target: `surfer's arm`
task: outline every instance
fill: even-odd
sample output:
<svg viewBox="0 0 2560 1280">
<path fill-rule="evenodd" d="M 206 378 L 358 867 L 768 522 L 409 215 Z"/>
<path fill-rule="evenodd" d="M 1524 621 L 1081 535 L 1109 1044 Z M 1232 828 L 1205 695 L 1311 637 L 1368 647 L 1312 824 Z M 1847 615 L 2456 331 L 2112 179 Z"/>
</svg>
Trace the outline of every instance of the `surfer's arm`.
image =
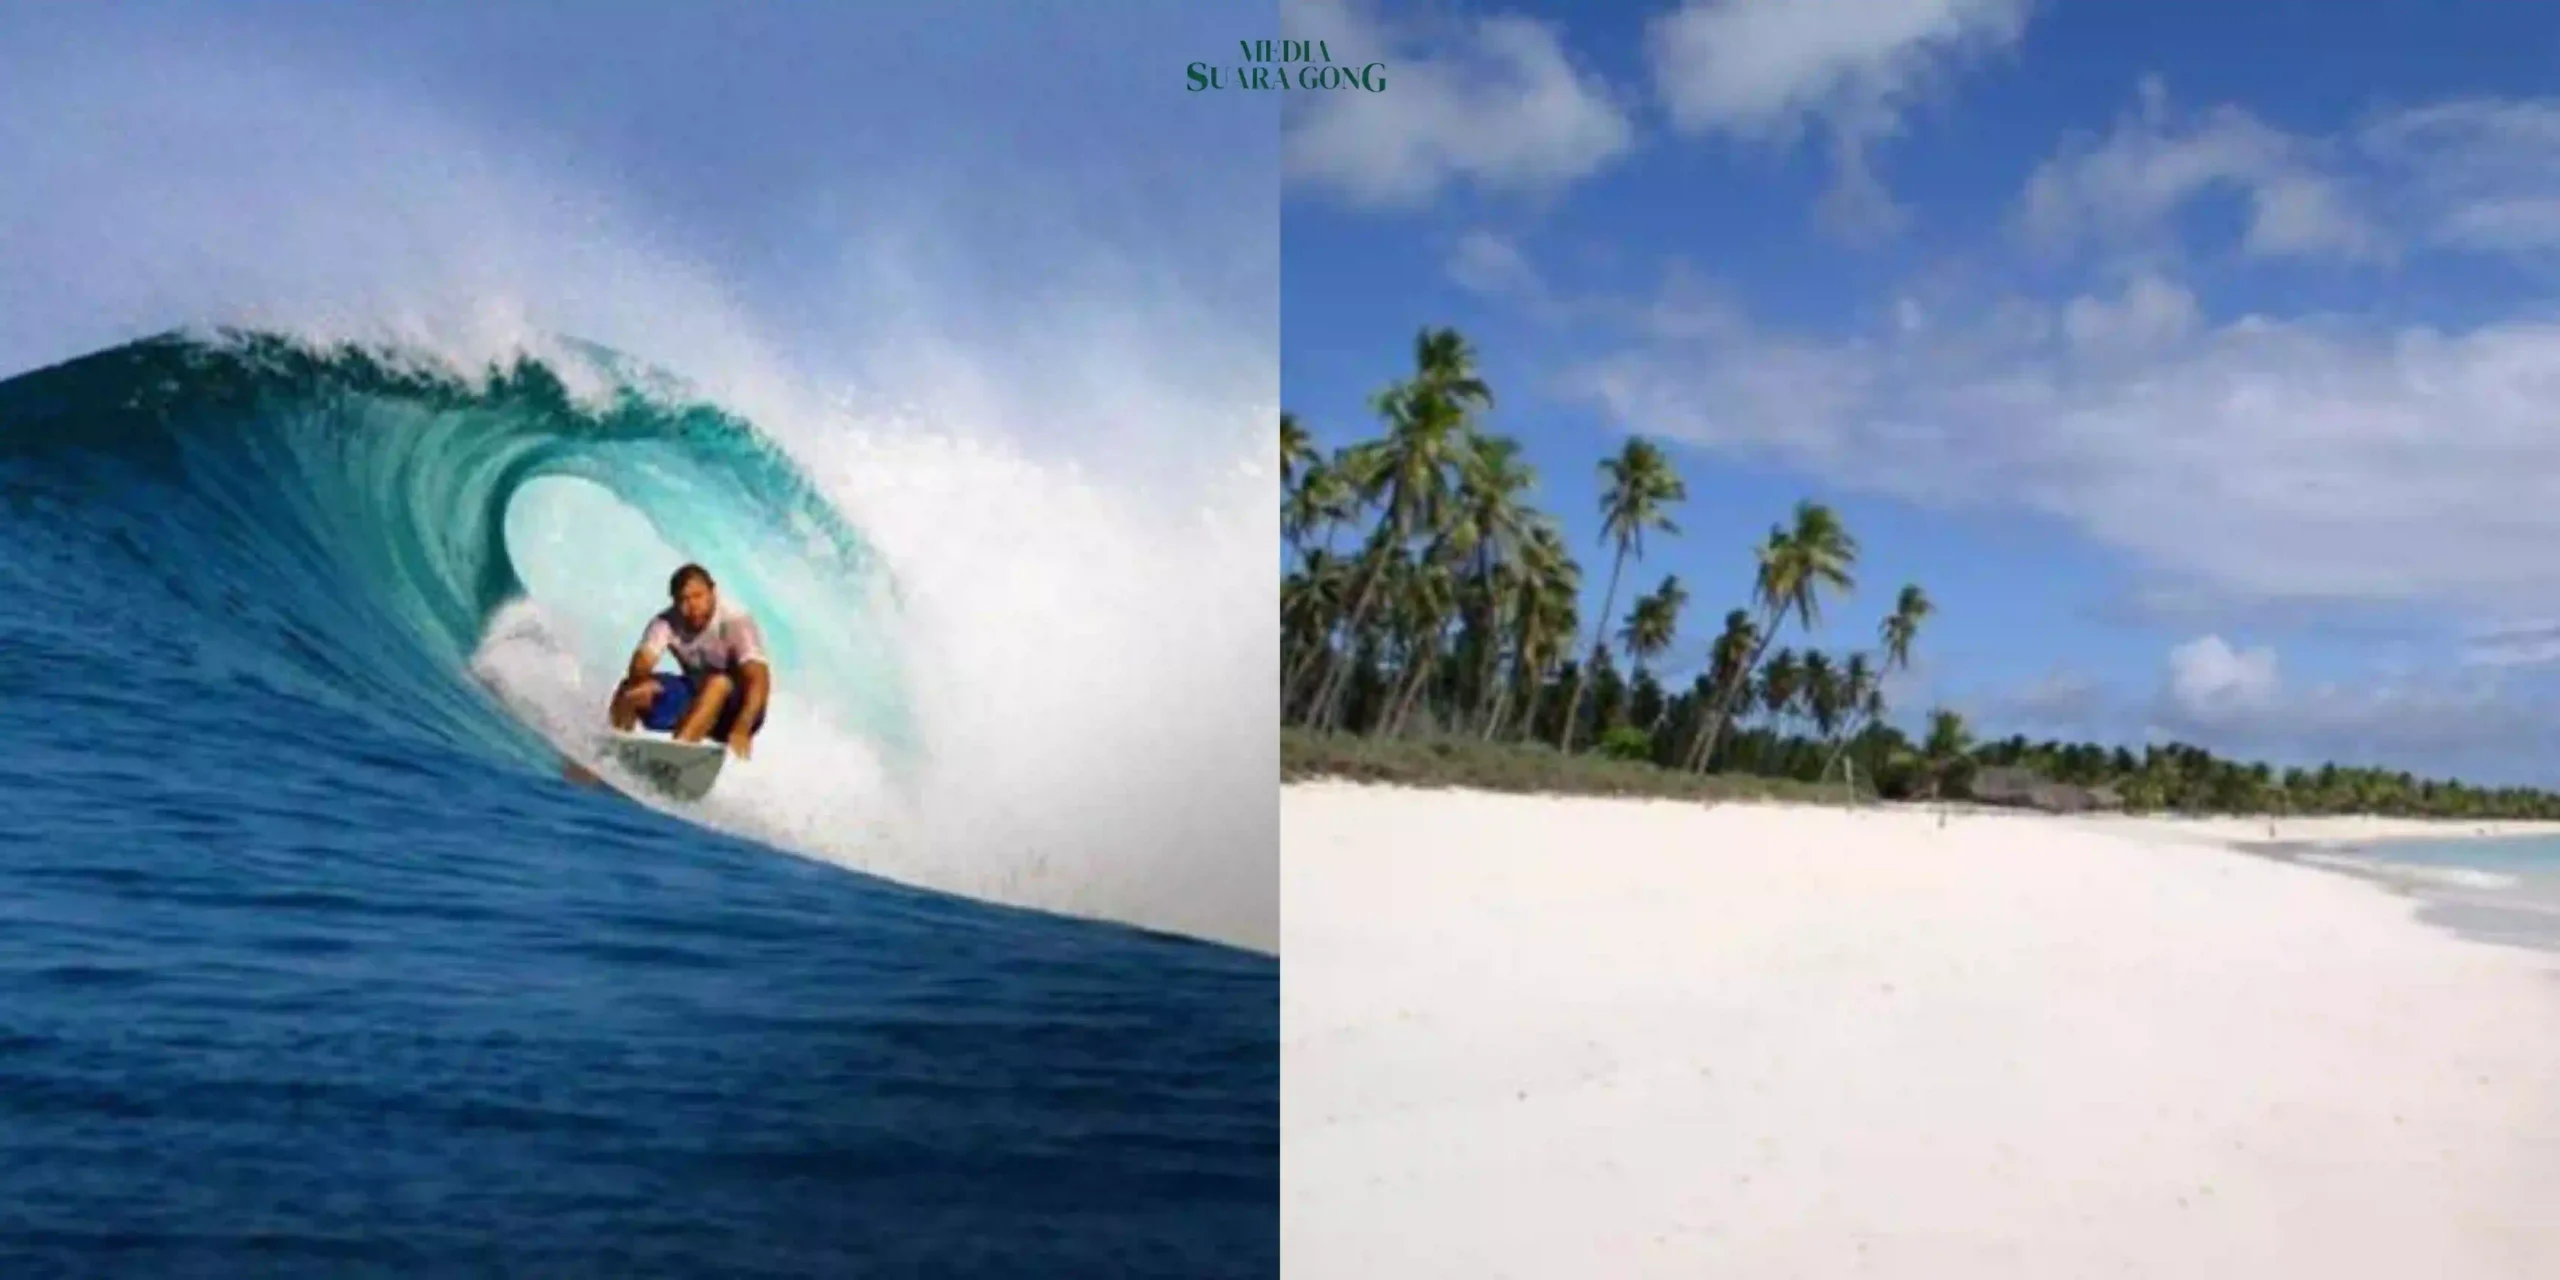
<svg viewBox="0 0 2560 1280">
<path fill-rule="evenodd" d="M 671 637 L 669 628 L 662 617 L 652 620 L 631 657 L 624 683 L 624 687 L 652 678 L 660 658 Z"/>
</svg>

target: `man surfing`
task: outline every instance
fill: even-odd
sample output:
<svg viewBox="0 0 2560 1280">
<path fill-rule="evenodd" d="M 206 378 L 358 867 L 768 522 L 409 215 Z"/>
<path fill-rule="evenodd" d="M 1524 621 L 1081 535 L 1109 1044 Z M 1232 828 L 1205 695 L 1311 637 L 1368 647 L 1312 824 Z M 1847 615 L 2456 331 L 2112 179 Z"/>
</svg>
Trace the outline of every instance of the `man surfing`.
<svg viewBox="0 0 2560 1280">
<path fill-rule="evenodd" d="M 672 605 L 651 619 L 610 704 L 609 721 L 614 729 L 629 732 L 635 725 L 670 734 L 678 742 L 721 741 L 740 759 L 750 758 L 754 736 L 762 729 L 772 681 L 759 627 L 743 606 L 722 598 L 711 575 L 698 564 L 685 564 L 671 576 L 669 587 Z M 661 656 L 672 653 L 680 669 L 676 674 L 656 671 Z"/>
</svg>

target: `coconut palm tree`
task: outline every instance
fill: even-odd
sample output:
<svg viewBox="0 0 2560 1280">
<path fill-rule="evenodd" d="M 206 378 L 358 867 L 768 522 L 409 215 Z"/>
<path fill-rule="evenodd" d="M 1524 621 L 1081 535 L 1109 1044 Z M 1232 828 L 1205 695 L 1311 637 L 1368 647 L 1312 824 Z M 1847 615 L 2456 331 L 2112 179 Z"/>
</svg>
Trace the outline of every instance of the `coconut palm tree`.
<svg viewBox="0 0 2560 1280">
<path fill-rule="evenodd" d="M 1660 448 L 1643 437 L 1630 437 L 1617 456 L 1600 464 L 1608 483 L 1601 497 L 1602 539 L 1615 544 L 1616 553 L 1591 649 L 1591 658 L 1577 672 L 1558 738 L 1559 749 L 1571 753 L 1584 693 L 1606 638 L 1606 628 L 1613 614 L 1620 573 L 1630 552 L 1641 559 L 1644 535 L 1649 529 L 1674 534 L 1679 531 L 1667 508 L 1686 499 L 1685 486 Z"/>
<path fill-rule="evenodd" d="M 1795 508 L 1792 527 L 1773 527 L 1757 553 L 1755 596 L 1761 610 L 1759 649 L 1732 682 L 1722 687 L 1695 749 L 1692 767 L 1703 770 L 1750 676 L 1791 613 L 1808 632 L 1819 622 L 1821 594 L 1826 588 L 1846 592 L 1854 587 L 1853 567 L 1858 553 L 1856 542 L 1829 507 L 1803 500 Z"/>
<path fill-rule="evenodd" d="M 1514 681 L 1525 693 L 1520 723 L 1524 734 L 1533 733 L 1553 668 L 1564 656 L 1579 628 L 1578 603 L 1581 587 L 1580 566 L 1571 559 L 1552 523 L 1542 523 L 1533 541 L 1535 559 L 1528 581 L 1530 590 L 1519 616 L 1515 641 Z"/>
<path fill-rule="evenodd" d="M 1803 659 L 1801 704 L 1805 719 L 1809 721 L 1819 740 L 1827 742 L 1839 725 L 1844 709 L 1840 671 L 1828 653 L 1816 650 L 1807 653 Z"/>
<path fill-rule="evenodd" d="M 1907 584 L 1899 590 L 1894 610 L 1879 627 L 1884 648 L 1886 673 L 1908 668 L 1910 650 L 1922 622 L 1934 612 L 1934 605 L 1917 584 Z"/>
<path fill-rule="evenodd" d="M 1437 671 L 1448 628 L 1446 623 L 1455 606 L 1458 564 L 1473 552 L 1461 529 L 1461 536 L 1443 539 L 1399 581 L 1399 611 L 1409 639 L 1405 647 L 1405 675 L 1386 712 L 1372 728 L 1372 736 L 1401 735 L 1429 680 Z"/>
<path fill-rule="evenodd" d="M 1817 780 L 1827 779 L 1849 747 L 1882 712 L 1883 704 L 1878 679 L 1865 652 L 1851 653 L 1845 663 L 1837 681 L 1841 723 Z"/>
<path fill-rule="evenodd" d="M 1475 550 L 1469 586 L 1469 638 L 1476 664 L 1472 684 L 1473 706 L 1468 710 L 1478 724 L 1486 723 L 1495 700 L 1504 638 L 1525 590 L 1524 563 L 1530 552 L 1534 526 L 1544 517 L 1528 506 L 1526 496 L 1535 483 L 1535 472 L 1523 461 L 1520 442 L 1507 436 L 1479 434 L 1473 438 L 1473 450 L 1461 470 L 1458 505 Z"/>
<path fill-rule="evenodd" d="M 1284 577 L 1281 588 L 1280 611 L 1284 651 L 1292 655 L 1303 653 L 1307 647 L 1327 645 L 1343 607 L 1351 575 L 1350 565 L 1321 548 L 1310 551 L 1300 570 Z"/>
<path fill-rule="evenodd" d="M 1356 498 L 1336 461 L 1317 458 L 1300 465 L 1294 484 L 1285 491 L 1281 515 L 1284 540 L 1303 562 L 1313 542 L 1329 547 L 1334 529 L 1357 518 Z"/>
<path fill-rule="evenodd" d="M 1388 423 L 1387 438 L 1360 445 L 1346 456 L 1347 478 L 1364 505 L 1381 509 L 1382 519 L 1366 554 L 1360 582 L 1353 593 L 1347 627 L 1359 633 L 1376 603 L 1388 556 L 1402 550 L 1417 534 L 1440 527 L 1448 519 L 1454 475 L 1472 429 L 1471 413 L 1491 403 L 1491 393 L 1474 373 L 1472 348 L 1453 330 L 1424 330 L 1416 341 L 1416 375 L 1381 392 L 1372 405 Z M 1347 662 L 1329 662 L 1311 703 L 1317 728 L 1332 729 L 1349 669 Z M 1290 679 L 1292 689 L 1310 672 L 1303 668 Z"/>
<path fill-rule="evenodd" d="M 1676 641 L 1678 619 L 1688 600 L 1687 588 L 1674 575 L 1667 575 L 1656 591 L 1637 600 L 1619 635 L 1634 666 L 1634 676 L 1640 678 L 1649 674 L 1651 661 L 1669 650 Z M 1670 699 L 1663 698 L 1646 730 L 1649 734 L 1657 731 L 1670 706 Z"/>
<path fill-rule="evenodd" d="M 1788 720 L 1792 715 L 1803 692 L 1804 671 L 1797 652 L 1790 648 L 1781 648 L 1772 653 L 1762 667 L 1757 690 L 1760 709 L 1768 716 L 1773 737 L 1783 738 Z"/>
<path fill-rule="evenodd" d="M 1284 492 L 1290 488 L 1303 467 L 1318 461 L 1320 457 L 1309 434 L 1300 423 L 1295 413 L 1283 411 L 1279 418 L 1280 431 L 1279 446 L 1282 488 Z"/>
<path fill-rule="evenodd" d="M 1936 708 L 1928 714 L 1929 729 L 1921 750 L 1921 761 L 1930 799 L 1942 798 L 1948 781 L 1956 774 L 1972 747 L 1972 734 L 1960 714 L 1946 708 Z"/>
<path fill-rule="evenodd" d="M 1883 653 L 1883 673 L 1869 673 L 1863 652 L 1851 657 L 1851 688 L 1847 689 L 1851 726 L 1834 745 L 1821 776 L 1826 778 L 1850 743 L 1881 717 L 1884 703 L 1881 694 L 1882 675 L 1909 667 L 1910 653 L 1923 620 L 1934 612 L 1934 605 L 1917 584 L 1905 584 L 1898 593 L 1893 611 L 1879 624 L 1878 633 Z"/>
</svg>

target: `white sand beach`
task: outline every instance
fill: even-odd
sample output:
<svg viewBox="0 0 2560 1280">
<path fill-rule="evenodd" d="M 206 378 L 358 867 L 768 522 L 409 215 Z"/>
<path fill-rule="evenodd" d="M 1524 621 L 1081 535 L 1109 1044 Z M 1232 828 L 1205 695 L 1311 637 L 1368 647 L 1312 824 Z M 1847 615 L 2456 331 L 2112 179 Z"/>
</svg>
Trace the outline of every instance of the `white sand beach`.
<svg viewBox="0 0 2560 1280">
<path fill-rule="evenodd" d="M 2355 879 L 2232 852 L 2214 841 L 2267 840 L 2266 823 L 1962 814 L 1543 798 L 1318 784 L 1283 788 L 1283 1258 L 1289 1277 L 2140 1277 L 2507 1278 L 2560 1277 L 2560 990 L 2540 956 L 2457 939 L 2416 921 L 2406 901 Z M 2274 838 L 2313 841 L 2524 828 L 2294 818 Z"/>
</svg>

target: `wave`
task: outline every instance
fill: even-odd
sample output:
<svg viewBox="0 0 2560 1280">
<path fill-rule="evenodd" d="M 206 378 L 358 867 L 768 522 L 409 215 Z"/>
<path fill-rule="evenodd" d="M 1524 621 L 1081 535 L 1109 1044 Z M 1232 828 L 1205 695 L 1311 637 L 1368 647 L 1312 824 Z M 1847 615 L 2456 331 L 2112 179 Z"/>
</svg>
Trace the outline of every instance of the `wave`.
<svg viewBox="0 0 2560 1280">
<path fill-rule="evenodd" d="M 2356 872 L 2406 885 L 2486 890 L 2510 890 L 2521 883 L 2521 877 L 2511 874 L 2472 868 L 2415 863 L 2364 854 L 2313 854 L 2303 855 L 2301 860 L 2307 863 Z"/>
<path fill-rule="evenodd" d="M 1132 822 L 1097 808 L 1151 786 L 1165 805 L 1187 802 L 1164 775 L 1133 767 L 1125 786 L 1093 785 L 1108 759 L 1031 780 L 1001 751 L 979 751 L 1021 672 L 954 670 L 950 656 L 987 650 L 910 616 L 911 584 L 842 504 L 758 424 L 603 346 L 561 339 L 470 370 L 427 350 L 225 330 L 162 334 L 0 382 L 0 513 L 13 553 L 0 575 L 18 599 L 59 620 L 62 651 L 76 651 L 80 627 L 109 626 L 166 662 L 127 678 L 180 700 L 216 683 L 280 699 L 279 734 L 291 735 L 290 707 L 315 707 L 363 720 L 382 732 L 549 774 L 563 754 L 586 759 L 605 695 L 677 562 L 700 561 L 763 622 L 778 670 L 772 715 L 753 762 L 732 765 L 707 801 L 671 811 L 689 820 L 928 887 L 1261 945 L 1262 922 L 1214 919 L 1233 904 L 1179 900 L 1228 870 L 1163 875 L 1165 860 L 1216 863 L 1217 849 L 1111 850 Z M 1068 630 L 1076 601 L 1025 599 L 1022 622 Z M 1167 831 L 1228 830 L 1245 813 Z M 952 696 L 969 679 L 984 680 L 984 700 Z M 1011 767 L 1016 776 L 972 780 L 971 769 Z M 1017 699 L 1016 716 L 1041 715 L 1036 697 Z M 972 568 L 944 561 L 925 565 L 934 576 Z"/>
<path fill-rule="evenodd" d="M 769 440 L 716 406 L 681 399 L 671 378 L 633 373 L 614 353 L 581 343 L 580 396 L 559 367 L 528 355 L 471 379 L 423 355 L 345 346 L 321 349 L 275 335 L 226 333 L 211 341 L 169 334 L 0 382 L 0 458 L 11 464 L 10 514 L 63 516 L 124 552 L 124 570 L 156 593 L 161 622 L 230 672 L 326 701 L 388 729 L 530 760 L 540 758 L 521 723 L 459 680 L 507 608 L 529 602 L 528 576 L 545 583 L 540 615 L 570 632 L 541 639 L 574 648 L 589 630 L 630 640 L 663 595 L 666 558 L 637 559 L 617 578 L 607 538 L 511 540 L 544 500 L 577 507 L 571 482 L 627 507 L 673 549 L 721 568 L 722 586 L 763 615 L 779 665 L 796 671 L 861 673 L 818 693 L 825 715 L 870 739 L 911 749 L 894 654 L 877 621 L 895 607 L 894 587 L 880 561 Z M 522 698 L 538 691 L 504 688 L 503 664 L 479 664 L 483 678 Z"/>
</svg>

